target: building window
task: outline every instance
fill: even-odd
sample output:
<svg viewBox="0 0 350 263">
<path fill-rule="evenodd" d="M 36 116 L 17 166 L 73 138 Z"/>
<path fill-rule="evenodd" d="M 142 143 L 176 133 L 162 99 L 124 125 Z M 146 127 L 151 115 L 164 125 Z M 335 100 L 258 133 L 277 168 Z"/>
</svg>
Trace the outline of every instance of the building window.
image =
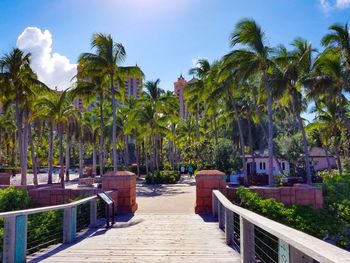
<svg viewBox="0 0 350 263">
<path fill-rule="evenodd" d="M 264 171 L 266 168 L 266 166 L 265 162 L 260 162 L 260 170 Z"/>
<path fill-rule="evenodd" d="M 282 162 L 282 169 L 284 172 L 285 168 L 285 162 Z"/>
</svg>

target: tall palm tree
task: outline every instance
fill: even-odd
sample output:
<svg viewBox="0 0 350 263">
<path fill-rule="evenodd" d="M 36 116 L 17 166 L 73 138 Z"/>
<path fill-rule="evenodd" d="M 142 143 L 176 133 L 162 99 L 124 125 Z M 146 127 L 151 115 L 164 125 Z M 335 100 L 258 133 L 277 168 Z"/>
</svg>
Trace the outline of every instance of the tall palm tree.
<svg viewBox="0 0 350 263">
<path fill-rule="evenodd" d="M 312 183 L 310 161 L 307 138 L 304 125 L 301 114 L 306 108 L 306 101 L 302 89 L 304 80 L 309 77 L 312 66 L 312 54 L 315 50 L 310 43 L 303 39 L 298 38 L 293 41 L 292 45 L 295 49 L 289 53 L 285 47 L 281 46 L 275 58 L 275 75 L 272 82 L 279 88 L 283 87 L 284 91 L 282 92 L 281 100 L 291 111 L 298 124 L 299 129 L 302 135 L 303 141 L 303 147 L 307 180 L 308 185 Z"/>
<path fill-rule="evenodd" d="M 115 43 L 111 35 L 97 33 L 92 36 L 91 47 L 95 49 L 97 53 L 84 53 L 79 56 L 79 64 L 83 65 L 87 63 L 94 65 L 95 68 L 100 71 L 101 75 L 106 75 L 109 77 L 111 93 L 112 111 L 112 135 L 113 167 L 114 171 L 117 171 L 117 149 L 116 140 L 117 128 L 116 111 L 117 107 L 116 92 L 116 84 L 118 85 L 120 90 L 124 91 L 124 84 L 123 79 L 126 76 L 140 76 L 142 73 L 138 67 L 120 67 L 120 64 L 126 59 L 126 52 L 124 46 L 120 43 Z"/>
<path fill-rule="evenodd" d="M 18 147 L 20 155 L 21 173 L 21 184 L 26 186 L 27 162 L 27 149 L 28 140 L 27 138 L 28 126 L 23 127 L 23 122 L 24 116 L 23 103 L 28 96 L 32 94 L 32 85 L 38 85 L 47 88 L 43 83 L 39 81 L 30 66 L 31 54 L 29 53 L 26 54 L 18 48 L 14 48 L 9 54 L 5 54 L 0 60 L 0 78 L 2 82 L 10 88 L 10 93 L 14 94 L 16 122 L 17 127 Z"/>
<path fill-rule="evenodd" d="M 103 75 L 91 65 L 85 62 L 85 66 L 80 65 L 80 70 L 77 76 L 78 81 L 77 81 L 76 86 L 72 91 L 75 97 L 83 98 L 88 100 L 90 102 L 96 100 L 94 103 L 98 105 L 99 110 L 100 126 L 99 154 L 100 175 L 103 176 L 104 168 L 104 137 L 105 133 L 104 114 L 104 99 L 106 95 L 106 89 L 105 91 L 106 83 L 107 78 Z"/>
<path fill-rule="evenodd" d="M 64 188 L 64 158 L 63 139 L 63 135 L 68 124 L 69 123 L 78 119 L 79 112 L 73 104 L 71 97 L 67 90 L 66 90 L 59 94 L 54 92 L 38 100 L 36 104 L 38 110 L 35 117 L 42 117 L 47 118 L 50 128 L 49 163 L 49 173 L 48 184 L 52 183 L 52 160 L 53 156 L 52 152 L 53 142 L 53 130 L 56 125 L 59 141 L 59 156 L 60 170 L 59 174 L 62 188 Z"/>
<path fill-rule="evenodd" d="M 267 98 L 268 122 L 268 139 L 269 167 L 268 173 L 269 177 L 269 184 L 271 187 L 274 183 L 273 172 L 273 123 L 272 96 L 269 76 L 269 72 L 274 65 L 273 61 L 271 59 L 271 54 L 273 49 L 266 44 L 265 34 L 260 27 L 254 20 L 248 19 L 244 19 L 236 24 L 235 28 L 230 37 L 231 46 L 241 45 L 245 47 L 231 52 L 224 57 L 228 60 L 231 60 L 235 64 L 238 71 L 238 75 L 241 79 L 245 80 L 252 76 L 256 76 L 261 82 L 266 92 Z"/>
<path fill-rule="evenodd" d="M 234 116 L 238 127 L 239 135 L 239 142 L 241 151 L 241 155 L 243 166 L 244 181 L 245 185 L 249 184 L 245 154 L 245 144 L 243 128 L 242 123 L 242 115 L 238 108 L 238 101 L 241 101 L 241 95 L 245 92 L 242 88 L 242 86 L 238 80 L 237 71 L 232 72 L 233 65 L 231 63 L 230 59 L 224 59 L 221 64 L 220 69 L 217 73 L 218 82 L 218 86 L 214 89 L 210 96 L 214 99 L 219 100 L 225 105 L 225 110 Z"/>
<path fill-rule="evenodd" d="M 340 142 L 341 132 L 344 128 L 342 120 L 341 114 L 338 110 L 337 102 L 334 100 L 326 102 L 327 104 L 320 103 L 315 107 L 314 111 L 316 114 L 316 118 L 314 122 L 308 125 L 308 130 L 316 130 L 320 133 L 322 137 L 327 137 L 326 143 L 327 142 L 333 141 L 334 150 L 337 161 L 338 170 L 340 175 L 342 175 L 342 168 L 340 156 L 340 148 L 339 150 Z M 328 145 L 325 146 L 328 147 Z"/>
<path fill-rule="evenodd" d="M 210 63 L 205 59 L 201 59 L 197 61 L 197 66 L 189 70 L 189 74 L 193 75 L 197 78 L 193 78 L 187 85 L 184 90 L 186 100 L 186 104 L 188 109 L 194 111 L 195 115 L 196 125 L 196 137 L 198 141 L 200 139 L 199 124 L 199 117 L 201 109 L 201 104 L 203 100 L 204 91 L 205 87 L 205 81 L 208 76 L 210 69 Z"/>
<path fill-rule="evenodd" d="M 332 49 L 338 51 L 344 57 L 345 63 L 347 70 L 350 70 L 350 30 L 347 23 L 345 25 L 335 24 L 331 25 L 329 28 L 330 31 L 331 29 L 331 33 L 326 34 L 322 39 L 321 41 L 322 45 L 329 49 Z"/>
</svg>

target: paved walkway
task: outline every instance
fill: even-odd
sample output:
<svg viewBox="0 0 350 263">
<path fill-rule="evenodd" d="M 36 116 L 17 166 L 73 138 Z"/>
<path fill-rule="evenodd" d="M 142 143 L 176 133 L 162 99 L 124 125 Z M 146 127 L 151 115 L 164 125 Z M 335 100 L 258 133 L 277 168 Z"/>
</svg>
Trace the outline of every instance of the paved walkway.
<svg viewBox="0 0 350 263">
<path fill-rule="evenodd" d="M 165 214 L 190 214 L 194 213 L 195 197 L 195 182 L 194 178 L 188 178 L 187 176 L 183 176 L 178 184 L 170 185 L 172 184 L 164 185 L 147 185 L 137 184 L 137 198 L 138 208 L 137 213 L 140 214 L 144 213 Z"/>
</svg>

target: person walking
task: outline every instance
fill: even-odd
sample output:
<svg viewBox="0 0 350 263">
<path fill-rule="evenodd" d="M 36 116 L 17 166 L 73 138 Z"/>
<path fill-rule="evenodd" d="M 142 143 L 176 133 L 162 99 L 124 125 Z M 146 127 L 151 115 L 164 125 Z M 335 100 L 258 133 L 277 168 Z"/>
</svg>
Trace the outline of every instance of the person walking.
<svg viewBox="0 0 350 263">
<path fill-rule="evenodd" d="M 188 167 L 188 172 L 191 178 L 193 175 L 194 169 L 191 163 Z"/>
</svg>

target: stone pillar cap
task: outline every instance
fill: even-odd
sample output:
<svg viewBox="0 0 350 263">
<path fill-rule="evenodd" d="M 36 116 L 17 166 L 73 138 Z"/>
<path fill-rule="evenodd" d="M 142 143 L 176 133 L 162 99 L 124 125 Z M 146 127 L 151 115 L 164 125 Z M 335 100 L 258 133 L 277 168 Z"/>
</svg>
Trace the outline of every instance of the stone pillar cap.
<svg viewBox="0 0 350 263">
<path fill-rule="evenodd" d="M 197 171 L 196 176 L 204 176 L 208 175 L 210 176 L 215 175 L 219 175 L 221 176 L 226 174 L 218 170 L 202 170 L 198 172 Z"/>
<path fill-rule="evenodd" d="M 137 176 L 133 173 L 128 171 L 120 171 L 114 172 L 113 171 L 106 173 L 103 177 L 102 175 L 102 179 L 104 176 Z"/>
</svg>

